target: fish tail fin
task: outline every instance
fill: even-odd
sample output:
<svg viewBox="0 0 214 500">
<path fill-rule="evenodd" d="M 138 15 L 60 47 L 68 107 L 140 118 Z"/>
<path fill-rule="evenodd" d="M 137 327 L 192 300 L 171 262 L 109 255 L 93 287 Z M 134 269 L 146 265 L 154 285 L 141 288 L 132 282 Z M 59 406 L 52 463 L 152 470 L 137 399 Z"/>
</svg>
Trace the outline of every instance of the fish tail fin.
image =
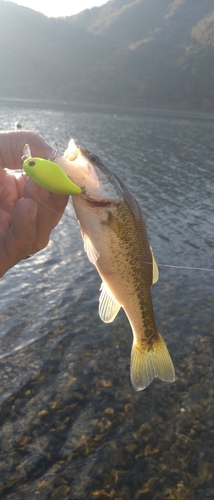
<svg viewBox="0 0 214 500">
<path fill-rule="evenodd" d="M 134 388 L 137 391 L 143 390 L 145 388 L 157 377 L 166 382 L 172 382 L 175 380 L 175 376 L 174 367 L 172 361 L 165 343 L 163 339 L 158 332 L 158 339 L 153 343 L 152 348 L 145 345 L 145 347 L 140 344 L 136 342 L 133 343 L 131 354 L 131 381 Z"/>
</svg>

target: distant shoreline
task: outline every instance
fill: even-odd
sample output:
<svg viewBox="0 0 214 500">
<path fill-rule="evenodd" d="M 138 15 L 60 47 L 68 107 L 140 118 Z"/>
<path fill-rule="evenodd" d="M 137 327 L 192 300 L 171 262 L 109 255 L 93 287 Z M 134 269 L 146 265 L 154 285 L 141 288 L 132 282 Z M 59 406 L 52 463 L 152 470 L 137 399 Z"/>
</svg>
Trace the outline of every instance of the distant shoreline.
<svg viewBox="0 0 214 500">
<path fill-rule="evenodd" d="M 211 113 L 199 111 L 180 110 L 172 108 L 170 109 L 149 107 L 147 108 L 142 107 L 124 106 L 109 104 L 100 104 L 79 102 L 51 100 L 47 99 L 35 99 L 13 98 L 0 97 L 0 103 L 1 105 L 34 107 L 43 109 L 48 108 L 73 111 L 71 110 L 78 111 L 78 110 L 88 112 L 92 111 L 103 112 L 109 112 L 115 114 L 120 113 L 141 114 L 157 116 L 157 115 L 180 118 L 214 120 L 214 113 Z"/>
</svg>

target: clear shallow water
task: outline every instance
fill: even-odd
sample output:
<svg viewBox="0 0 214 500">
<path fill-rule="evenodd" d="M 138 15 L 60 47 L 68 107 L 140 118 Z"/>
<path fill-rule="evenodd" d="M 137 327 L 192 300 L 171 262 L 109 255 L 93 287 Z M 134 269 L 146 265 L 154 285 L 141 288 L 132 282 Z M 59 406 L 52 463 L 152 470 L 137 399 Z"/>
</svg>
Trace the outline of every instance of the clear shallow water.
<svg viewBox="0 0 214 500">
<path fill-rule="evenodd" d="M 0 429 L 1 437 L 0 460 L 0 491 L 4 499 L 111 499 L 115 500 L 208 499 L 214 498 L 214 439 L 213 426 L 214 404 L 214 344 L 213 337 L 214 273 L 200 271 L 160 267 L 160 280 L 153 288 L 153 300 L 157 325 L 168 345 L 176 370 L 176 383 L 167 385 L 156 380 L 142 393 L 135 393 L 130 385 L 129 364 L 132 335 L 127 319 L 122 311 L 111 325 L 103 325 L 97 314 L 100 280 L 94 267 L 87 261 L 72 207 L 69 203 L 65 216 L 53 233 L 49 247 L 34 258 L 24 261 L 7 273 L 0 283 L 1 300 L 0 319 Z M 1 107 L 1 129 L 12 129 L 16 120 L 38 132 L 50 143 L 57 140 L 62 151 L 71 137 L 97 154 L 128 183 L 141 206 L 156 259 L 159 264 L 213 268 L 214 226 L 213 210 L 214 186 L 213 121 L 120 114 L 75 112 Z"/>
</svg>

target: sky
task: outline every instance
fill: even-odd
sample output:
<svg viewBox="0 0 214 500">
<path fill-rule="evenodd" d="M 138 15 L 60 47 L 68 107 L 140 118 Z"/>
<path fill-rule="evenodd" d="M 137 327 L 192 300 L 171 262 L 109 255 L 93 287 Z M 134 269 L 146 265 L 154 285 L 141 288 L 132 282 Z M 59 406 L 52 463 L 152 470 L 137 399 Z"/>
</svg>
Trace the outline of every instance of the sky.
<svg viewBox="0 0 214 500">
<path fill-rule="evenodd" d="M 59 0 L 55 1 L 47 0 L 16 0 L 18 1 L 11 0 L 15 3 L 20 5 L 25 6 L 42 13 L 49 17 L 54 17 L 69 16 L 77 14 L 77 13 L 86 9 L 91 8 L 95 6 L 100 6 L 106 3 L 109 0 Z"/>
</svg>

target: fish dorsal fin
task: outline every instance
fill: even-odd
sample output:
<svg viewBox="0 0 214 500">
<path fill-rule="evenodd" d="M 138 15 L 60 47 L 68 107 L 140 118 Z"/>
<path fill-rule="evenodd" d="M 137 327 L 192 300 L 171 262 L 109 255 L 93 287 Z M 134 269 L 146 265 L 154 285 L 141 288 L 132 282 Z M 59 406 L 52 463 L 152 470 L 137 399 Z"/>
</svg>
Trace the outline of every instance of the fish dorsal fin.
<svg viewBox="0 0 214 500">
<path fill-rule="evenodd" d="M 107 287 L 104 283 L 102 283 L 100 288 L 101 292 L 99 300 L 99 315 L 102 321 L 106 323 L 109 323 L 113 321 L 118 313 L 121 306 L 120 305 L 115 299 L 112 295 Z"/>
<path fill-rule="evenodd" d="M 95 265 L 96 262 L 99 257 L 100 254 L 98 250 L 95 248 L 88 235 L 85 231 L 81 230 L 81 232 L 84 244 L 84 249 L 90 262 L 91 262 Z"/>
<path fill-rule="evenodd" d="M 159 277 L 159 272 L 158 268 L 153 252 L 152 247 L 150 247 L 151 252 L 152 256 L 153 270 L 153 284 L 154 284 L 158 281 Z"/>
</svg>

